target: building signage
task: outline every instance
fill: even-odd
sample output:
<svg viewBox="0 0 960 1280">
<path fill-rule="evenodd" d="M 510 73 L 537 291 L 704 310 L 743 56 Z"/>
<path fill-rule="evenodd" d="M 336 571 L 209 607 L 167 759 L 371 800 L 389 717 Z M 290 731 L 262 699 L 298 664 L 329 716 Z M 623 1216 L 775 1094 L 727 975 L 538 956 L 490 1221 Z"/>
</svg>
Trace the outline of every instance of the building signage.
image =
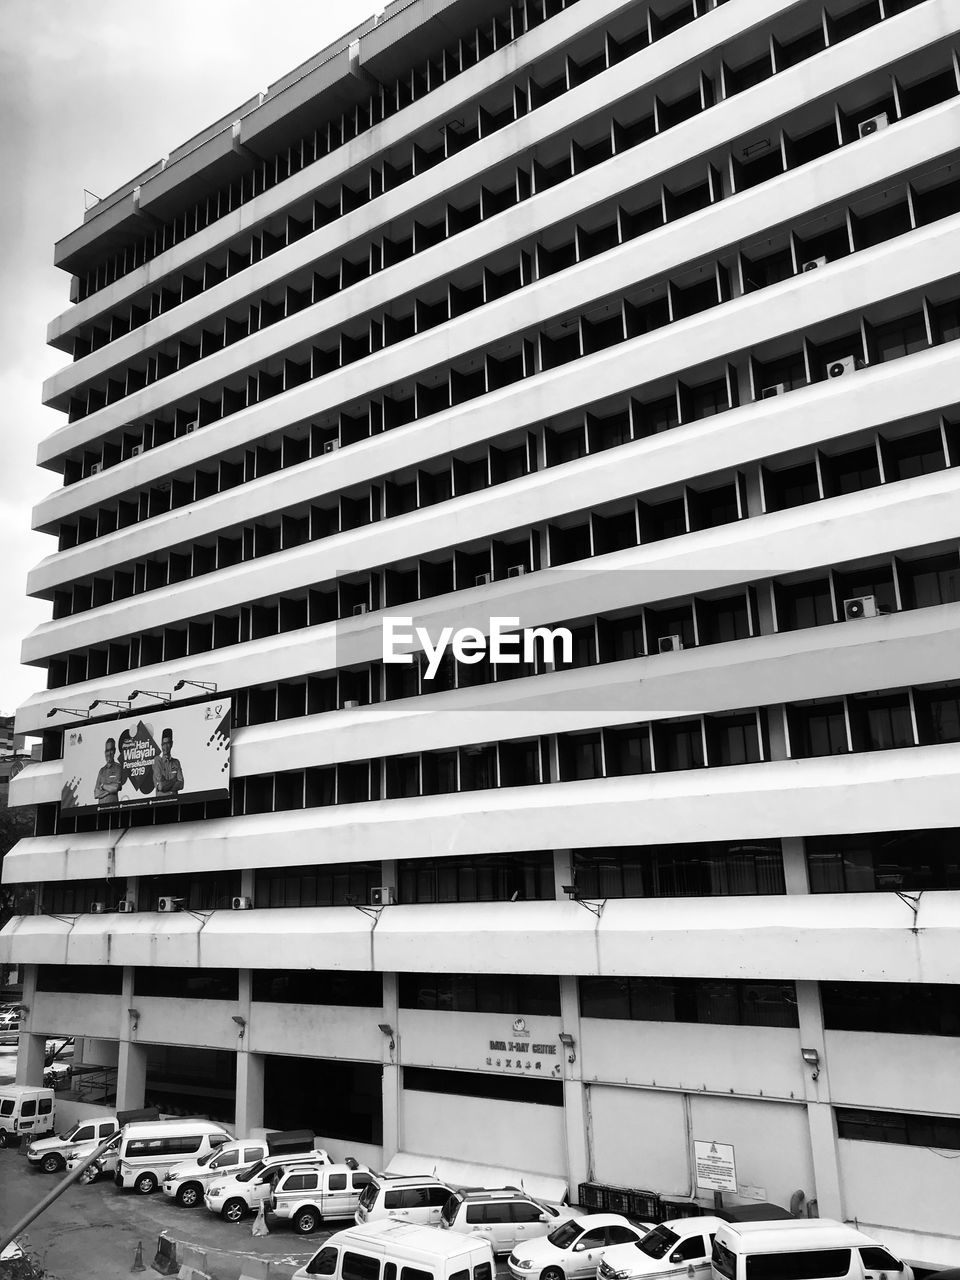
<svg viewBox="0 0 960 1280">
<path fill-rule="evenodd" d="M 738 1189 L 735 1163 L 734 1146 L 719 1143 L 694 1141 L 696 1181 L 697 1190 L 727 1191 L 736 1193 Z"/>
<path fill-rule="evenodd" d="M 190 802 L 230 795 L 231 699 L 219 699 L 174 709 L 166 707 L 96 725 L 81 725 L 64 731 L 62 812 L 115 811 L 125 807 Z"/>
<path fill-rule="evenodd" d="M 560 1072 L 557 1044 L 549 1042 L 541 1043 L 534 1041 L 524 1019 L 519 1017 L 514 1020 L 508 1036 L 503 1039 L 489 1039 L 484 1065 L 488 1069 L 522 1073 L 528 1072 L 532 1075 L 547 1076 Z"/>
</svg>

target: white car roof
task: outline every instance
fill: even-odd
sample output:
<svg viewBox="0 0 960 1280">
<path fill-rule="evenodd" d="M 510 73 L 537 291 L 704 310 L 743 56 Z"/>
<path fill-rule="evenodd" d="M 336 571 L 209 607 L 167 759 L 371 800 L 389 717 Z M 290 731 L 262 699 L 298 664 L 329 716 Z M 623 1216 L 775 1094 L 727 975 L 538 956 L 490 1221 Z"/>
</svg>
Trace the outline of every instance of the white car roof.
<svg viewBox="0 0 960 1280">
<path fill-rule="evenodd" d="M 585 1230 L 611 1225 L 627 1226 L 644 1232 L 646 1227 L 619 1214 L 602 1213 L 572 1215 L 572 1221 L 583 1226 Z"/>
<path fill-rule="evenodd" d="M 792 1249 L 815 1248 L 877 1246 L 877 1241 L 852 1227 L 836 1220 L 824 1219 L 796 1219 L 777 1221 L 759 1221 L 740 1223 L 721 1223 L 724 1233 L 741 1239 L 744 1245 L 752 1252 L 776 1252 L 783 1248 L 785 1232 L 790 1238 L 789 1245 Z"/>
</svg>

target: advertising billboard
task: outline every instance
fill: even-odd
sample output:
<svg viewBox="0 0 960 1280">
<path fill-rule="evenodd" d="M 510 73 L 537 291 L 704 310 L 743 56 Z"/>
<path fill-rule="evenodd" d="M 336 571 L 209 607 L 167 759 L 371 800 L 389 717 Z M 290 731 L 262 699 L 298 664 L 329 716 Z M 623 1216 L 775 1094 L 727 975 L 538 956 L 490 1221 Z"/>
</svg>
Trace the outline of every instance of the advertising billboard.
<svg viewBox="0 0 960 1280">
<path fill-rule="evenodd" d="M 94 725 L 81 725 L 64 730 L 62 812 L 78 813 L 115 810 L 132 806 L 192 802 L 229 795 L 230 772 L 231 700 L 218 699 L 178 708 L 160 707 Z"/>
</svg>

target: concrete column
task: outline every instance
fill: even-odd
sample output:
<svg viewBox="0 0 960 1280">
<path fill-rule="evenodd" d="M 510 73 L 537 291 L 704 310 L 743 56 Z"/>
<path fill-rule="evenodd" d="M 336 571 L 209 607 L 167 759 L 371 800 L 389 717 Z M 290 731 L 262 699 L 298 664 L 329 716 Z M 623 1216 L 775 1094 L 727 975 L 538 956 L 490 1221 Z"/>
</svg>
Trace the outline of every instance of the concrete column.
<svg viewBox="0 0 960 1280">
<path fill-rule="evenodd" d="M 235 1130 L 238 1137 L 250 1134 L 252 1130 L 263 1126 L 264 1099 L 264 1074 L 265 1058 L 262 1054 L 239 1050 L 236 1056 L 236 1097 Z"/>
<path fill-rule="evenodd" d="M 565 896 L 562 891 L 562 885 L 573 885 L 572 850 L 553 850 L 553 856 L 555 887 L 555 897 L 559 900 L 565 900 Z"/>
<path fill-rule="evenodd" d="M 784 837 L 781 842 L 782 846 L 786 892 L 790 894 L 806 894 L 810 892 L 804 840 L 799 837 Z"/>
<path fill-rule="evenodd" d="M 147 1047 L 125 1038 L 119 1045 L 117 1092 L 116 1106 L 118 1110 L 135 1110 L 144 1108 L 147 1059 Z"/>
<path fill-rule="evenodd" d="M 42 1034 L 38 1035 L 21 1032 L 19 1039 L 15 1083 L 29 1085 L 41 1085 L 43 1081 L 46 1036 Z"/>
<path fill-rule="evenodd" d="M 819 1216 L 843 1219 L 843 1210 L 836 1131 L 830 1094 L 829 1065 L 826 1058 L 823 1024 L 818 982 L 796 981 L 801 1048 L 815 1051 L 819 1056 L 819 1067 L 804 1064 L 805 1091 L 815 1186 L 812 1198 L 817 1198 Z"/>
<path fill-rule="evenodd" d="M 384 1034 L 382 1045 L 382 1141 L 384 1166 L 403 1147 L 403 1128 L 401 1112 L 400 1069 L 402 1043 L 397 975 L 393 973 L 383 973 L 383 1005 L 381 1022 L 393 1029 L 394 1051 L 389 1050 L 391 1037 Z"/>
<path fill-rule="evenodd" d="M 249 868 L 241 871 L 240 896 L 245 897 L 249 897 L 253 902 L 255 899 L 255 869 Z"/>
<path fill-rule="evenodd" d="M 585 1087 L 581 1075 L 581 1033 L 577 981 L 576 977 L 564 976 L 560 980 L 562 1027 L 564 1031 L 573 1037 L 574 1043 L 572 1047 L 560 1045 L 564 1096 L 564 1130 L 570 1200 L 576 1203 L 579 1184 L 588 1180 L 590 1159 L 587 1136 Z M 572 1055 L 575 1060 L 572 1064 L 568 1060 Z"/>
</svg>

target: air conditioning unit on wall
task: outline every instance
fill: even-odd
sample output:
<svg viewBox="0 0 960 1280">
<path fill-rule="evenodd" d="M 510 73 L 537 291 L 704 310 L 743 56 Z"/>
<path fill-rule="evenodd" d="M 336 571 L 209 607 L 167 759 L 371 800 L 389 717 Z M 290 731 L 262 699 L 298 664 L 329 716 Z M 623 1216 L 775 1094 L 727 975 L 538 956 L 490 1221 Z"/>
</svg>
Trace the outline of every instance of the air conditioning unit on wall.
<svg viewBox="0 0 960 1280">
<path fill-rule="evenodd" d="M 786 384 L 781 383 L 777 383 L 762 389 L 761 394 L 761 399 L 766 399 L 785 394 L 787 390 Z"/>
<path fill-rule="evenodd" d="M 394 889 L 390 886 L 377 886 L 370 889 L 370 906 L 375 907 L 380 907 L 393 904 L 395 900 L 394 895 Z"/>
<path fill-rule="evenodd" d="M 819 256 L 803 263 L 801 267 L 801 272 L 805 273 L 816 270 L 828 264 L 828 259 L 824 256 Z"/>
<path fill-rule="evenodd" d="M 851 373 L 856 370 L 856 359 L 852 356 L 846 356 L 829 363 L 826 370 L 828 379 L 834 379 Z"/>
<path fill-rule="evenodd" d="M 253 909 L 253 902 L 251 898 L 247 896 L 237 896 L 232 898 L 231 907 L 233 911 L 242 910 L 248 910 Z"/>
<path fill-rule="evenodd" d="M 182 899 L 173 897 L 164 896 L 159 899 L 158 908 L 160 912 L 165 913 L 175 912 L 179 909 Z"/>
<path fill-rule="evenodd" d="M 843 614 L 846 621 L 875 617 L 888 611 L 879 603 L 874 595 L 867 595 L 862 597 L 847 598 L 843 602 Z"/>
<path fill-rule="evenodd" d="M 136 902 L 132 899 L 123 899 L 118 904 L 118 911 L 121 913 L 132 913 L 136 911 Z"/>
<path fill-rule="evenodd" d="M 666 653 L 680 651 L 683 647 L 681 634 L 668 634 L 658 638 L 658 653 Z"/>
<path fill-rule="evenodd" d="M 882 112 L 858 123 L 858 134 L 860 138 L 864 138 L 889 127 L 890 121 L 887 112 Z"/>
</svg>

